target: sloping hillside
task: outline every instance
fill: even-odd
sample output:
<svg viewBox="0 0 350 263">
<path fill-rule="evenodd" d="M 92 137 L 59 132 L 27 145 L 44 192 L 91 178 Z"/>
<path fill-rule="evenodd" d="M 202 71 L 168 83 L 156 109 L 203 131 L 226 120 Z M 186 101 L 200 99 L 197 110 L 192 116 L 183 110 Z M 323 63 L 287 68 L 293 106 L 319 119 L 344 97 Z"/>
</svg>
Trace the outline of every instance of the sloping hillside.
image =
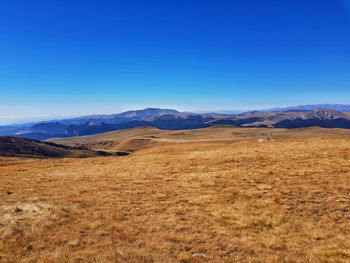
<svg viewBox="0 0 350 263">
<path fill-rule="evenodd" d="M 141 127 L 130 129 L 110 132 L 89 136 L 55 139 L 51 139 L 50 141 L 61 144 L 72 146 L 81 146 L 99 150 L 118 151 L 124 151 L 131 152 L 158 146 L 182 144 L 201 143 L 214 143 L 229 144 L 242 141 L 277 140 L 277 141 L 284 140 L 314 139 L 323 138 L 345 138 L 350 139 L 350 130 L 338 129 L 311 128 L 291 129 L 265 128 L 239 128 L 221 125 L 202 129 L 182 130 L 173 131 L 171 130 L 162 130 L 151 127 Z"/>
<path fill-rule="evenodd" d="M 104 156 L 108 156 L 113 154 L 107 152 L 99 151 L 92 150 L 85 147 L 76 147 L 61 145 L 55 143 L 47 142 L 41 142 L 33 140 L 23 138 L 9 137 L 0 137 L 0 156 L 17 157 L 85 157 Z"/>
</svg>

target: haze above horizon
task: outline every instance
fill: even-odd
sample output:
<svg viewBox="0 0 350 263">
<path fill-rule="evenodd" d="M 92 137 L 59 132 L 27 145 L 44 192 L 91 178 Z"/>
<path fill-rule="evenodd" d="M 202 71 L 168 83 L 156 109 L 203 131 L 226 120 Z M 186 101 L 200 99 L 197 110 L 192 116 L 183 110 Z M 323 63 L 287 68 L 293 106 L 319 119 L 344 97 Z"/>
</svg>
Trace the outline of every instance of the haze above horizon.
<svg viewBox="0 0 350 263">
<path fill-rule="evenodd" d="M 100 1 L 84 0 L 70 1 L 58 0 L 48 1 L 0 0 L 0 115 L 8 122 L 14 121 L 17 116 L 45 116 L 49 118 L 97 113 L 115 113 L 130 109 L 137 109 L 149 107 L 171 108 L 190 111 L 250 110 L 304 104 L 331 103 L 347 104 L 350 97 L 350 0 L 293 0 L 280 1 L 276 0 L 188 1 L 135 0 L 129 1 Z"/>
</svg>

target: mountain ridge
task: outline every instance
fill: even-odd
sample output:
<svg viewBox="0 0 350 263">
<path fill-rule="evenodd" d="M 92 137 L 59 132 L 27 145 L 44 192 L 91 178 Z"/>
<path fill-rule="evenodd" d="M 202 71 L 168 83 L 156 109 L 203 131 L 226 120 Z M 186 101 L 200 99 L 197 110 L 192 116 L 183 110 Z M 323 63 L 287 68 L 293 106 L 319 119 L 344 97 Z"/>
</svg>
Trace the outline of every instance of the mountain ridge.
<svg viewBox="0 0 350 263">
<path fill-rule="evenodd" d="M 321 109 L 335 110 L 341 112 L 350 112 L 350 105 L 344 104 L 304 104 L 306 105 L 301 105 L 286 107 L 278 107 L 265 110 L 262 111 L 269 111 L 267 112 L 276 111 L 281 111 L 296 110 L 300 110 L 304 111 L 309 110 L 311 111 Z"/>
<path fill-rule="evenodd" d="M 104 115 L 90 115 L 64 120 L 57 120 L 49 122 L 41 122 L 30 125 L 14 126 L 6 126 L 0 127 L 0 136 L 10 136 L 23 137 L 38 140 L 45 140 L 51 138 L 60 138 L 90 135 L 117 130 L 127 129 L 144 126 L 148 126 L 168 130 L 178 130 L 204 128 L 219 124 L 231 125 L 241 127 L 269 127 L 298 128 L 316 126 L 327 128 L 341 128 L 350 129 L 350 114 L 345 112 L 335 110 L 326 108 L 310 109 L 319 106 L 326 106 L 346 109 L 347 105 L 321 104 L 315 105 L 306 105 L 283 108 L 279 110 L 251 111 L 238 114 L 201 113 L 181 112 L 171 109 L 147 108 L 143 110 L 136 110 L 128 111 L 116 114 Z"/>
</svg>

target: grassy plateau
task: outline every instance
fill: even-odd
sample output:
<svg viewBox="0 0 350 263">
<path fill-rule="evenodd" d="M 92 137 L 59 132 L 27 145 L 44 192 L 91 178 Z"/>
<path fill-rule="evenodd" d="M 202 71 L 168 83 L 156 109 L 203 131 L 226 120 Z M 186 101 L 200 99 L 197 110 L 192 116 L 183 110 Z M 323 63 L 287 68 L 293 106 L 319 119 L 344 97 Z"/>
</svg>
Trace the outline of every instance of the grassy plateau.
<svg viewBox="0 0 350 263">
<path fill-rule="evenodd" d="M 150 128 L 136 129 L 74 139 L 55 140 L 68 145 L 83 145 L 111 151 L 128 150 L 133 154 L 120 157 L 112 156 L 88 158 L 54 158 L 48 159 L 30 158 L 0 157 L 0 262 L 350 262 L 350 131 L 318 129 L 314 128 L 297 130 L 216 128 L 187 131 L 162 131 Z"/>
</svg>

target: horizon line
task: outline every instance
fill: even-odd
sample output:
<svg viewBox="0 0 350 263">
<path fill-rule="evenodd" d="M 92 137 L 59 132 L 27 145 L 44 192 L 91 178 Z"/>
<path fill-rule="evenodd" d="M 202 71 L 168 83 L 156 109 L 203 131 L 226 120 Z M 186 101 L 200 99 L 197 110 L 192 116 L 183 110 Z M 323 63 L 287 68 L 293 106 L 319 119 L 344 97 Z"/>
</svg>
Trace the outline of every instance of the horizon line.
<svg viewBox="0 0 350 263">
<path fill-rule="evenodd" d="M 168 107 L 150 107 L 132 108 L 125 110 L 117 112 L 103 113 L 99 113 L 83 114 L 85 113 L 77 114 L 35 114 L 25 115 L 21 114 L 9 115 L 0 115 L 0 126 L 19 125 L 42 122 L 59 121 L 65 118 L 74 118 L 94 116 L 106 116 L 111 115 L 118 114 L 130 111 L 140 111 L 148 109 L 175 110 L 181 113 L 194 113 L 203 114 L 207 113 L 230 114 L 236 114 L 253 111 L 263 111 L 276 110 L 280 109 L 297 107 L 316 106 L 322 105 L 325 106 L 350 106 L 350 104 L 332 103 L 317 103 L 315 104 L 306 104 L 283 106 L 272 106 L 264 108 L 256 108 L 250 107 L 245 109 L 241 109 L 201 110 L 177 110 L 176 108 Z"/>
</svg>

